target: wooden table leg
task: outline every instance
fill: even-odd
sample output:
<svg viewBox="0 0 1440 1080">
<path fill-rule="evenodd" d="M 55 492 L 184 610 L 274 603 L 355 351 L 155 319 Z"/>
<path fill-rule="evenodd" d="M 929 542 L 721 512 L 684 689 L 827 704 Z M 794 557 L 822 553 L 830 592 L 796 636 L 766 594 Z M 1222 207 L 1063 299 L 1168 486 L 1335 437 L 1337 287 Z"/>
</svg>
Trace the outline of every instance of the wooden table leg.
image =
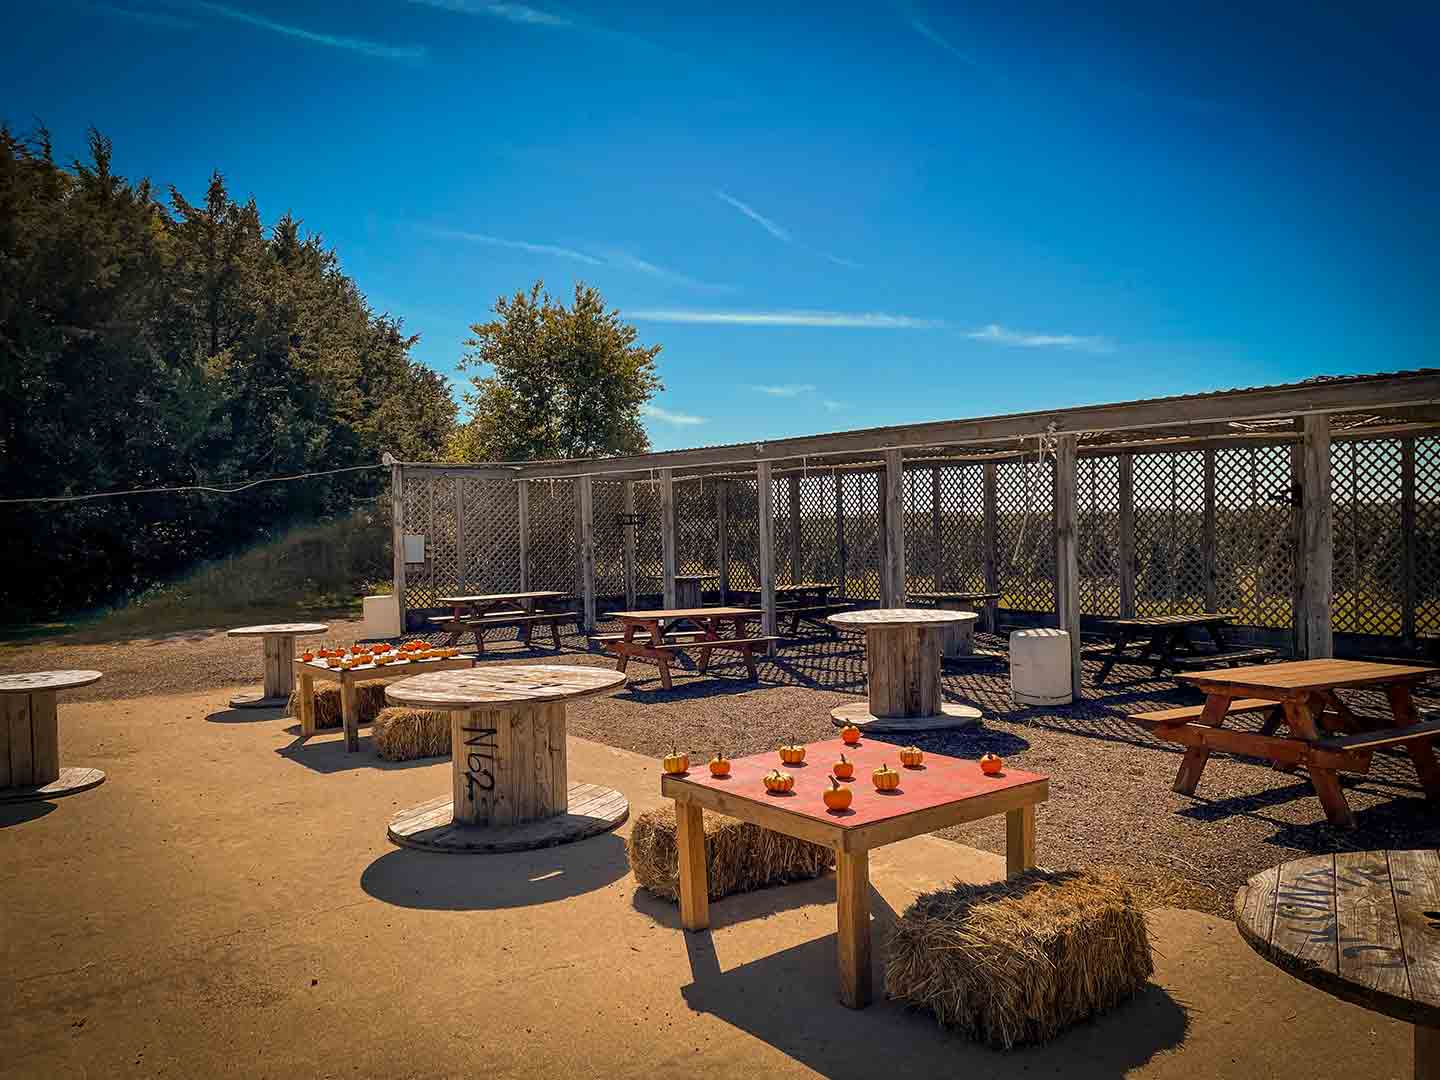
<svg viewBox="0 0 1440 1080">
<path fill-rule="evenodd" d="M 1007 844 L 1006 848 L 1007 866 L 1007 877 L 1016 877 L 1035 866 L 1035 836 L 1036 808 L 1032 803 L 1007 812 L 1006 817 Z"/>
<path fill-rule="evenodd" d="M 8 756 L 8 761 L 0 761 L 0 787 L 42 787 L 58 780 L 60 776 L 58 732 L 57 695 L 54 691 L 36 690 L 26 694 L 19 693 L 0 695 L 0 723 L 6 730 L 0 734 L 0 756 Z"/>
<path fill-rule="evenodd" d="M 342 720 L 347 754 L 359 751 L 358 711 L 357 706 L 355 684 L 349 673 L 342 673 L 341 689 Z"/>
<path fill-rule="evenodd" d="M 1183 635 L 1183 631 L 1171 628 L 1162 631 L 1153 638 L 1148 651 L 1155 655 L 1152 670 L 1152 678 L 1159 678 L 1165 670 L 1173 665 L 1173 659 L 1178 647 L 1178 638 Z"/>
<path fill-rule="evenodd" d="M 1193 795 L 1203 774 L 1210 751 L 1202 746 L 1191 746 L 1185 752 L 1172 789 L 1178 793 L 1186 795 Z M 1218 694 L 1209 694 L 1207 698 L 1199 723 L 1214 727 L 1222 727 L 1230 702 L 1230 697 Z"/>
<path fill-rule="evenodd" d="M 663 689 L 667 690 L 674 689 L 669 665 L 669 654 L 662 651 L 658 648 L 663 644 L 663 632 L 659 619 L 647 623 L 650 633 L 652 645 L 656 647 L 656 665 L 658 669 Z"/>
<path fill-rule="evenodd" d="M 1097 677 L 1097 684 L 1101 684 L 1106 679 L 1133 637 L 1133 633 L 1127 628 L 1122 628 L 1115 640 L 1111 651 L 1106 656 Z"/>
<path fill-rule="evenodd" d="M 1409 743 L 1406 748 L 1427 797 L 1432 800 L 1440 799 L 1440 766 L 1437 762 L 1433 743 Z M 1386 690 L 1396 727 L 1408 727 L 1418 722 L 1419 718 L 1408 682 L 1387 685 Z"/>
<path fill-rule="evenodd" d="M 1331 824 L 1352 829 L 1355 825 L 1354 817 L 1344 796 L 1337 773 L 1333 769 L 1321 768 L 1311 764 L 1308 769 L 1311 782 Z M 1284 705 L 1286 722 L 1294 736 L 1313 743 L 1319 736 L 1314 713 L 1324 707 L 1322 702 L 1314 702 L 1307 697 L 1297 700 L 1286 701 Z"/>
<path fill-rule="evenodd" d="M 300 722 L 301 734 L 305 736 L 310 736 L 316 734 L 314 707 L 314 679 L 310 673 L 302 670 L 298 677 L 298 718 Z"/>
<path fill-rule="evenodd" d="M 528 647 L 531 641 L 533 623 L 528 621 L 520 624 L 518 639 Z M 522 609 L 527 616 L 535 614 L 536 606 L 536 600 L 532 598 L 521 602 Z"/>
<path fill-rule="evenodd" d="M 1414 1028 L 1414 1080 L 1440 1080 L 1440 1029 L 1417 1024 Z"/>
<path fill-rule="evenodd" d="M 680 922 L 685 930 L 696 931 L 707 929 L 709 925 L 708 908 L 708 880 L 703 817 L 701 805 L 677 799 L 675 807 L 677 823 L 677 846 L 679 858 Z"/>
<path fill-rule="evenodd" d="M 263 636 L 264 670 L 263 696 L 268 699 L 288 699 L 293 686 L 294 635 L 267 634 Z"/>
<path fill-rule="evenodd" d="M 462 613 L 462 607 L 456 606 L 452 608 L 452 615 L 451 630 L 447 641 L 446 642 L 446 647 L 452 647 L 458 645 L 464 630 L 463 624 L 461 623 Z"/>
<path fill-rule="evenodd" d="M 840 997 L 843 1004 L 853 1009 L 865 1008 L 871 1000 L 871 946 L 868 869 L 868 851 L 849 853 L 840 850 L 836 855 L 837 932 Z"/>
</svg>

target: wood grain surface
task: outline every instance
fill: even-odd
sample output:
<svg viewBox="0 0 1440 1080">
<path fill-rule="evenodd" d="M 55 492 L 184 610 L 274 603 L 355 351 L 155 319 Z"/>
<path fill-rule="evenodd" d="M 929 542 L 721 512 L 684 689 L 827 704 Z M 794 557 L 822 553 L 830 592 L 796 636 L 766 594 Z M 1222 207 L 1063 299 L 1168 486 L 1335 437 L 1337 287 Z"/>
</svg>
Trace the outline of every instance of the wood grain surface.
<svg viewBox="0 0 1440 1080">
<path fill-rule="evenodd" d="M 16 674 L 0 676 L 0 694 L 27 694 L 41 692 L 55 692 L 89 685 L 102 678 L 102 672 L 91 670 L 56 670 L 52 671 Z"/>
<path fill-rule="evenodd" d="M 430 672 L 387 685 L 386 698 L 394 704 L 441 710 L 478 710 L 514 707 L 545 702 L 564 701 L 612 691 L 624 687 L 624 673 L 592 667 L 556 665 L 505 665 L 458 671 Z"/>
</svg>

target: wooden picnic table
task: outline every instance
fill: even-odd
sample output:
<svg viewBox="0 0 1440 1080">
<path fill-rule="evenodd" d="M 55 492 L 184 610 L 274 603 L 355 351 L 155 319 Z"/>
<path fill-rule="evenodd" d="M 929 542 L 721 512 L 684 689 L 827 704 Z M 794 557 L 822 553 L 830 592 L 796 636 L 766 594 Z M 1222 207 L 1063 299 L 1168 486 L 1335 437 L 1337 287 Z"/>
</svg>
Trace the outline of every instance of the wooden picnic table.
<svg viewBox="0 0 1440 1080">
<path fill-rule="evenodd" d="M 953 610 L 972 610 L 979 609 L 985 631 L 992 634 L 996 632 L 997 617 L 996 608 L 1002 596 L 1002 592 L 976 591 L 969 592 L 931 591 L 928 592 L 907 593 L 907 600 L 930 604 L 937 607 Z"/>
<path fill-rule="evenodd" d="M 703 606 L 703 592 L 706 581 L 719 581 L 719 573 L 678 574 L 675 576 L 677 608 L 698 608 Z"/>
<path fill-rule="evenodd" d="M 1113 640 L 1113 647 L 1106 653 L 1096 683 L 1103 683 L 1117 661 L 1128 659 L 1140 664 L 1150 663 L 1154 677 L 1184 664 L 1189 666 L 1241 662 L 1254 663 L 1275 655 L 1274 650 L 1263 648 L 1230 649 L 1223 630 L 1232 622 L 1231 616 L 1214 612 L 1107 619 L 1105 625 Z M 1202 652 L 1195 649 L 1191 635 L 1193 631 L 1204 631 L 1214 645 L 1214 651 Z M 1134 650 L 1130 648 L 1136 638 L 1145 637 L 1145 644 Z"/>
<path fill-rule="evenodd" d="M 316 622 L 267 624 L 242 627 L 229 630 L 226 636 L 245 637 L 258 636 L 262 638 L 264 663 L 263 687 L 261 691 L 237 695 L 230 700 L 231 708 L 268 708 L 283 707 L 288 704 L 294 686 L 292 666 L 296 637 L 311 636 L 328 632 L 329 625 Z"/>
<path fill-rule="evenodd" d="M 90 685 L 102 678 L 102 672 L 91 670 L 57 670 L 0 676 L 0 803 L 20 802 L 53 799 L 92 788 L 105 781 L 105 773 L 98 768 L 61 767 L 57 710 L 57 694 L 62 691 Z"/>
<path fill-rule="evenodd" d="M 834 582 L 806 581 L 779 586 L 774 589 L 777 603 L 777 623 L 787 615 L 791 618 L 790 636 L 798 634 L 801 621 L 805 621 L 827 631 L 832 637 L 836 637 L 835 628 L 826 621 L 826 617 L 846 605 L 831 602 L 830 596 L 839 586 Z"/>
<path fill-rule="evenodd" d="M 568 781 L 566 705 L 572 700 L 613 691 L 624 685 L 623 675 L 593 667 L 542 665 L 494 665 L 463 671 L 435 671 L 387 685 L 386 697 L 391 703 L 425 710 L 449 712 L 451 725 L 452 792 L 393 815 L 386 832 L 391 841 L 403 846 L 453 853 L 517 851 L 571 842 L 615 828 L 628 817 L 628 802 L 620 792 L 598 785 Z"/>
<path fill-rule="evenodd" d="M 744 660 L 750 679 L 759 679 L 753 649 L 765 647 L 776 638 L 763 636 L 746 637 L 745 623 L 763 618 L 759 609 L 735 607 L 708 607 L 643 610 L 614 612 L 611 617 L 621 622 L 625 628 L 621 635 L 598 635 L 593 638 L 617 657 L 617 671 L 624 673 L 630 659 L 642 659 L 658 667 L 663 688 L 672 690 L 671 663 L 675 655 L 696 647 L 699 651 L 698 668 L 701 673 L 707 672 L 711 653 L 716 650 L 739 652 Z M 674 632 L 675 624 L 682 621 L 696 625 L 696 631 L 681 633 Z M 728 637 L 723 632 L 728 623 L 734 629 Z M 642 633 L 648 635 L 648 640 L 636 640 Z"/>
<path fill-rule="evenodd" d="M 722 813 L 783 834 L 833 848 L 836 856 L 837 931 L 840 998 L 850 1008 L 864 1008 L 871 999 L 871 958 L 868 859 L 870 849 L 954 825 L 1004 813 L 1007 818 L 1007 872 L 1013 876 L 1035 866 L 1035 806 L 1049 797 L 1047 776 L 1007 769 L 997 776 L 985 776 L 977 762 L 927 753 L 921 767 L 899 767 L 894 745 L 867 739 L 848 747 L 839 739 L 808 744 L 802 765 L 782 765 L 775 750 L 734 760 L 728 777 L 716 778 L 703 768 L 661 778 L 661 794 L 676 801 L 681 924 L 687 931 L 705 930 L 709 924 L 709 900 L 702 811 Z M 843 752 L 855 765 L 854 780 L 843 781 L 854 795 L 847 810 L 829 811 L 821 794 L 828 785 L 829 766 Z M 875 790 L 870 773 L 883 763 L 901 772 L 900 788 L 884 793 Z M 793 791 L 774 795 L 765 790 L 760 777 L 778 767 L 795 779 Z"/>
<path fill-rule="evenodd" d="M 1247 943 L 1268 962 L 1338 998 L 1414 1025 L 1414 1075 L 1417 1080 L 1440 1078 L 1440 857 L 1434 849 L 1395 851 L 1347 851 L 1286 862 L 1250 879 L 1235 895 L 1236 926 Z"/>
<path fill-rule="evenodd" d="M 1174 785 L 1175 792 L 1194 794 L 1211 752 L 1217 750 L 1267 759 L 1284 768 L 1304 765 L 1331 824 L 1352 828 L 1355 822 L 1342 791 L 1336 771 L 1368 773 L 1374 750 L 1389 746 L 1403 746 L 1409 754 L 1428 799 L 1440 799 L 1440 770 L 1431 743 L 1440 733 L 1440 720 L 1420 721 L 1412 697 L 1412 688 L 1438 670 L 1430 667 L 1331 659 L 1317 659 L 1183 674 L 1175 678 L 1206 693 L 1205 705 L 1135 714 L 1128 718 L 1150 728 L 1158 737 L 1187 746 Z M 1386 694 L 1395 726 L 1355 714 L 1337 694 L 1338 689 L 1379 689 Z M 1260 732 L 1223 729 L 1225 719 L 1249 713 L 1267 715 Z M 1289 735 L 1276 735 L 1283 722 Z"/>
<path fill-rule="evenodd" d="M 529 590 L 505 593 L 447 596 L 437 597 L 437 603 L 451 607 L 451 615 L 430 621 L 448 623 L 450 627 L 447 645 L 457 645 L 467 627 L 473 630 L 478 653 L 484 651 L 483 629 L 485 625 L 498 625 L 513 616 L 519 629 L 519 641 L 529 645 L 539 606 L 547 602 L 566 597 L 566 593 L 553 590 Z M 555 648 L 560 649 L 558 629 L 552 624 Z"/>
<path fill-rule="evenodd" d="M 941 689 L 941 651 L 946 628 L 963 620 L 962 613 L 933 608 L 867 609 L 832 614 L 828 621 L 839 628 L 865 631 L 868 674 L 868 702 L 839 706 L 830 712 L 837 725 L 850 724 L 876 732 L 912 732 L 967 727 L 979 721 L 981 713 L 972 707 L 944 702 Z"/>
<path fill-rule="evenodd" d="M 347 669 L 330 667 L 321 659 L 308 661 L 297 657 L 293 661 L 298 703 L 297 715 L 302 737 L 318 734 L 314 709 L 314 683 L 316 679 L 338 683 L 341 691 L 341 711 L 346 753 L 358 752 L 360 721 L 355 689 L 359 682 L 371 682 L 389 678 L 405 678 L 436 670 L 461 670 L 473 668 L 477 658 L 473 655 L 417 660 L 406 657 L 403 653 L 394 653 L 394 658 L 381 665 L 376 665 L 371 657 L 366 663 Z"/>
</svg>

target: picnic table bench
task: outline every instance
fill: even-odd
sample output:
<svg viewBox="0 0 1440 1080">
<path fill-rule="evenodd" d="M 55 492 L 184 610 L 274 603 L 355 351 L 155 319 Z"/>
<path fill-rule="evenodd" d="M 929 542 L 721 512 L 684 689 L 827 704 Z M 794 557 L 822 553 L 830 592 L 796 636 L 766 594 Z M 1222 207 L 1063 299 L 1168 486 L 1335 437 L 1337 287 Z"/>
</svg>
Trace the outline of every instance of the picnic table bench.
<svg viewBox="0 0 1440 1080">
<path fill-rule="evenodd" d="M 1124 660 L 1152 664 L 1152 675 L 1158 678 L 1164 671 L 1182 668 L 1207 668 L 1225 664 L 1256 664 L 1277 657 L 1277 651 L 1266 648 L 1230 648 L 1223 632 L 1232 620 L 1230 616 L 1219 613 L 1196 613 L 1108 619 L 1105 627 L 1112 637 L 1113 646 L 1103 654 L 1105 658 L 1096 681 L 1103 684 L 1117 661 Z M 1196 630 L 1205 632 L 1213 644 L 1213 649 L 1198 650 L 1190 635 Z M 1134 646 L 1136 638 L 1146 638 L 1144 645 Z"/>
<path fill-rule="evenodd" d="M 1204 705 L 1131 714 L 1128 719 L 1152 730 L 1158 737 L 1187 747 L 1172 788 L 1182 794 L 1193 795 L 1212 750 L 1264 758 L 1282 767 L 1305 766 L 1330 823 L 1351 828 L 1356 823 L 1342 792 L 1337 771 L 1368 774 L 1374 750 L 1402 746 L 1409 754 L 1427 798 L 1440 801 L 1440 769 L 1431 743 L 1440 736 L 1440 720 L 1420 720 L 1412 698 L 1412 687 L 1436 672 L 1436 668 L 1332 659 L 1317 659 L 1177 675 L 1177 680 L 1194 685 L 1207 695 Z M 1395 726 L 1356 714 L 1336 693 L 1339 689 L 1379 688 L 1387 695 Z M 1268 713 L 1260 732 L 1223 729 L 1226 718 L 1255 712 Z M 1276 734 L 1283 722 L 1289 734 Z"/>
<path fill-rule="evenodd" d="M 687 654 L 690 649 L 699 649 L 697 668 L 702 673 L 706 672 L 713 651 L 733 651 L 741 654 L 751 680 L 759 679 L 753 652 L 779 639 L 773 636 L 746 636 L 745 622 L 761 619 L 762 611 L 749 608 L 710 607 L 665 609 L 615 612 L 611 616 L 625 625 L 623 635 L 598 635 L 595 640 L 617 657 L 617 671 L 625 672 L 630 659 L 644 660 L 658 667 L 662 686 L 672 690 L 671 665 L 677 654 Z M 694 624 L 699 629 L 683 633 L 666 632 L 667 625 L 671 627 L 680 620 Z M 721 632 L 727 622 L 733 626 L 732 636 L 723 636 Z M 648 635 L 648 640 L 636 640 L 642 631 Z"/>
<path fill-rule="evenodd" d="M 438 602 L 452 607 L 452 614 L 429 617 L 429 622 L 449 631 L 448 645 L 457 645 L 467 629 L 473 631 L 477 653 L 484 654 L 484 630 L 491 627 L 516 626 L 519 630 L 519 640 L 528 646 L 531 642 L 533 628 L 537 625 L 549 625 L 553 646 L 558 653 L 562 647 L 558 625 L 573 622 L 578 630 L 581 620 L 580 612 L 572 610 L 543 610 L 543 604 L 569 598 L 566 593 L 550 590 L 533 590 L 521 592 L 439 597 Z"/>
<path fill-rule="evenodd" d="M 997 591 L 929 591 L 925 592 L 907 593 L 907 601 L 952 610 L 979 610 L 982 620 L 982 626 L 987 633 L 996 633 L 997 605 L 1003 594 Z"/>
</svg>

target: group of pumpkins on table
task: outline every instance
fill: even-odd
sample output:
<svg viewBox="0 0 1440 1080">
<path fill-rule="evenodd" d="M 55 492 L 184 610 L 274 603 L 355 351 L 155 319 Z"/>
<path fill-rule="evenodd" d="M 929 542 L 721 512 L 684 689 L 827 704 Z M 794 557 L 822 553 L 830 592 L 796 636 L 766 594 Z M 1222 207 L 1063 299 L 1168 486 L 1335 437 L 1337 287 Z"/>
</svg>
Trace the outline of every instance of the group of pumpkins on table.
<svg viewBox="0 0 1440 1080">
<path fill-rule="evenodd" d="M 449 658 L 459 654 L 459 649 L 448 647 L 433 647 L 425 641 L 412 641 L 398 647 L 385 643 L 370 645 L 353 644 L 350 648 L 322 649 L 304 652 L 300 658 L 303 662 L 322 661 L 327 668 L 347 670 L 368 665 L 381 667 L 394 663 Z"/>
<path fill-rule="evenodd" d="M 831 768 L 830 787 L 823 790 L 822 797 L 828 810 L 841 811 L 849 808 L 853 798 L 852 789 L 840 785 L 840 780 L 852 780 L 856 766 L 842 752 Z M 761 778 L 765 789 L 770 794 L 786 794 L 793 790 L 795 782 L 792 774 L 774 768 Z M 872 781 L 877 791 L 894 791 L 898 789 L 901 773 L 889 767 L 887 762 L 872 772 Z M 663 768 L 666 774 L 677 775 L 689 772 L 689 755 L 676 749 L 663 758 Z M 782 764 L 794 765 L 804 762 L 806 746 L 793 742 L 778 748 Z M 924 752 L 914 745 L 899 749 L 898 756 L 902 765 L 911 769 L 921 768 L 924 758 Z M 720 751 L 707 763 L 711 775 L 717 778 L 729 777 L 731 761 Z M 995 754 L 985 753 L 978 762 L 985 775 L 998 775 L 1003 767 L 1003 760 Z M 841 739 L 848 746 L 857 746 L 861 738 L 861 730 L 851 724 L 841 729 Z"/>
</svg>

